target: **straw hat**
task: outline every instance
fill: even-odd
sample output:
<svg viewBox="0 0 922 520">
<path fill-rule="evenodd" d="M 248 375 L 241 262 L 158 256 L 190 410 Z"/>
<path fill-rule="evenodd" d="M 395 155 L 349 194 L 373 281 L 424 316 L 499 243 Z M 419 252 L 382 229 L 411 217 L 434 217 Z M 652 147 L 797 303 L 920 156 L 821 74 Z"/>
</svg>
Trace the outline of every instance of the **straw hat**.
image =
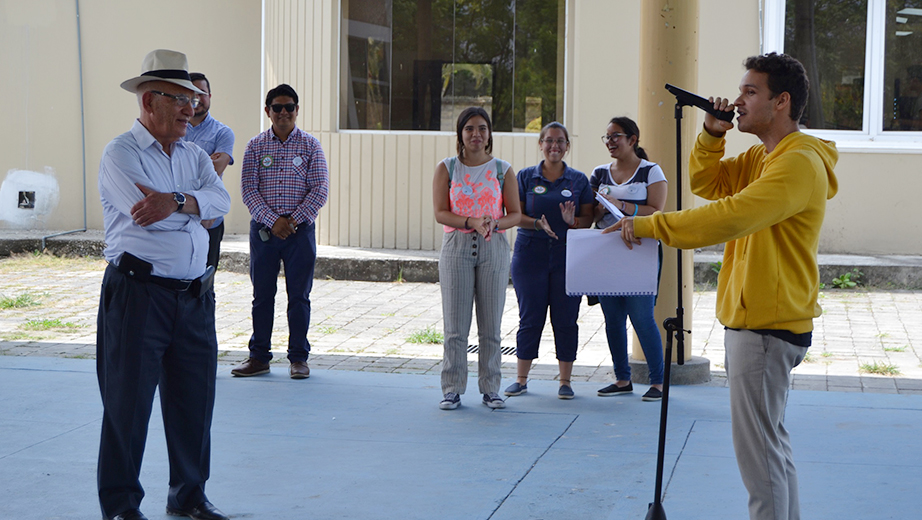
<svg viewBox="0 0 922 520">
<path fill-rule="evenodd" d="M 120 86 L 127 91 L 136 93 L 139 85 L 149 81 L 166 81 L 180 86 L 199 94 L 206 94 L 205 92 L 194 86 L 190 79 L 188 63 L 185 54 L 170 50 L 158 49 L 147 54 L 142 63 L 142 75 L 125 81 Z"/>
</svg>

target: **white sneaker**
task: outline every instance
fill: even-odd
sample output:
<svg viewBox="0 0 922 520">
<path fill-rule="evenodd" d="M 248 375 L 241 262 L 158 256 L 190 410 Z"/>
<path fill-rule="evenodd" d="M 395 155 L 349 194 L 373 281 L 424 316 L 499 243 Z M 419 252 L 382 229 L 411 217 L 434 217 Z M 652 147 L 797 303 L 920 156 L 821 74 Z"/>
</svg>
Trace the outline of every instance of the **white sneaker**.
<svg viewBox="0 0 922 520">
<path fill-rule="evenodd" d="M 444 394 L 443 400 L 439 404 L 439 408 L 443 410 L 452 410 L 458 408 L 460 405 L 460 398 L 459 394 L 452 392 Z"/>
</svg>

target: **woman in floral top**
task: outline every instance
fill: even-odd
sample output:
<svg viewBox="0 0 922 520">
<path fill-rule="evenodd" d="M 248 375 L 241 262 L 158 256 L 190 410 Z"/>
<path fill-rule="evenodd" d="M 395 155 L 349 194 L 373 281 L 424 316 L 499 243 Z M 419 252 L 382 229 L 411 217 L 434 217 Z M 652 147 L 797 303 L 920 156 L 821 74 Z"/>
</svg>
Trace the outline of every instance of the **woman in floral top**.
<svg viewBox="0 0 922 520">
<path fill-rule="evenodd" d="M 436 221 L 444 226 L 445 232 L 440 253 L 439 268 L 444 327 L 444 350 L 441 382 L 443 398 L 438 407 L 445 410 L 457 409 L 467 384 L 467 349 L 473 308 L 476 301 L 479 342 L 478 384 L 483 404 L 491 408 L 504 408 L 504 400 L 498 395 L 501 381 L 500 325 L 509 278 L 510 250 L 504 231 L 518 224 L 521 214 L 516 178 L 510 164 L 492 156 L 492 126 L 489 115 L 480 107 L 469 107 L 460 114 L 457 125 L 457 156 L 446 158 L 437 165 L 433 182 L 433 202 Z"/>
</svg>

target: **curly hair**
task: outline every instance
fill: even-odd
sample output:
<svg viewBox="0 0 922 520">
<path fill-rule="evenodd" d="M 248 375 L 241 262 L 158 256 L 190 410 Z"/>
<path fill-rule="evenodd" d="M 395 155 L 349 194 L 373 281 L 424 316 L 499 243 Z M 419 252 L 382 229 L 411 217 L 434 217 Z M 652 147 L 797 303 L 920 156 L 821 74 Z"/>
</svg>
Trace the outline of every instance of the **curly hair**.
<svg viewBox="0 0 922 520">
<path fill-rule="evenodd" d="M 768 74 L 768 87 L 772 94 L 771 99 L 784 92 L 788 92 L 791 98 L 790 116 L 792 120 L 799 121 L 803 114 L 808 99 L 809 83 L 804 67 L 798 60 L 787 54 L 771 53 L 747 58 L 744 63 L 746 69 Z"/>
</svg>

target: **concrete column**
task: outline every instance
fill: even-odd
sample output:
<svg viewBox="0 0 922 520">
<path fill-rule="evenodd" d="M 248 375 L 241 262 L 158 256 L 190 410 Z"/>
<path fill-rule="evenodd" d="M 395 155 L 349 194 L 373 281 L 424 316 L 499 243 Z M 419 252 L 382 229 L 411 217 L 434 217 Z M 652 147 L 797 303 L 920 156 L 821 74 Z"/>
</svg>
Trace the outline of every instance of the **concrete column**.
<svg viewBox="0 0 922 520">
<path fill-rule="evenodd" d="M 640 144 L 647 152 L 651 161 L 661 164 L 669 184 L 669 193 L 665 211 L 676 211 L 676 135 L 674 114 L 675 98 L 663 87 L 667 82 L 694 92 L 697 84 L 698 28 L 699 0 L 683 0 L 679 2 L 642 1 L 638 123 L 641 135 Z M 677 257 L 675 249 L 664 247 L 664 258 L 660 288 L 655 314 L 665 344 L 665 333 L 662 328 L 664 318 L 675 316 L 678 299 L 677 284 Z M 685 108 L 683 116 L 682 170 L 683 178 L 682 208 L 690 208 L 693 202 L 687 176 L 688 156 L 697 133 L 693 108 Z M 685 309 L 684 328 L 691 331 L 692 320 L 693 272 L 693 251 L 684 251 L 683 256 L 683 278 L 682 299 Z M 637 335 L 633 337 L 632 359 L 645 360 Z M 685 360 L 691 359 L 691 334 L 685 334 Z M 642 370 L 633 370 L 639 382 L 646 383 L 646 365 L 642 363 Z M 674 344 L 673 361 L 677 356 L 677 348 Z"/>
</svg>

